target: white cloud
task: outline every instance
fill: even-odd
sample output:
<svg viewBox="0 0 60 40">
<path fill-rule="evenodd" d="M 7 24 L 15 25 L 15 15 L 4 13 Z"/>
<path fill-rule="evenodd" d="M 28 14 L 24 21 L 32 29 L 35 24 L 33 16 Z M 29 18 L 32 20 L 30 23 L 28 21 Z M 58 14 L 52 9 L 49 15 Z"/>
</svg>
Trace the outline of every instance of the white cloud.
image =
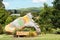
<svg viewBox="0 0 60 40">
<path fill-rule="evenodd" d="M 48 0 L 31 0 L 34 2 L 32 3 L 37 3 L 42 2 L 43 3 L 47 1 Z"/>
<path fill-rule="evenodd" d="M 10 4 L 8 2 L 3 2 L 3 3 L 7 8 Z"/>
</svg>

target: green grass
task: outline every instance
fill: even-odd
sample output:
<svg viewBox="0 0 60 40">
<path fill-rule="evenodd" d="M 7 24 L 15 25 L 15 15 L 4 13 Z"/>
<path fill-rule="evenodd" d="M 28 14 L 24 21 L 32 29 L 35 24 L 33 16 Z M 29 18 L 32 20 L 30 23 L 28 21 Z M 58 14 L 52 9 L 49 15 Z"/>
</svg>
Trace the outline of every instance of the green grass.
<svg viewBox="0 0 60 40">
<path fill-rule="evenodd" d="M 13 35 L 8 35 L 2 34 L 4 35 L 0 35 L 0 40 L 60 40 L 60 35 L 56 34 L 49 34 L 43 35 L 45 34 L 41 35 L 40 35 L 36 37 L 21 37 L 17 38 L 12 36 Z"/>
</svg>

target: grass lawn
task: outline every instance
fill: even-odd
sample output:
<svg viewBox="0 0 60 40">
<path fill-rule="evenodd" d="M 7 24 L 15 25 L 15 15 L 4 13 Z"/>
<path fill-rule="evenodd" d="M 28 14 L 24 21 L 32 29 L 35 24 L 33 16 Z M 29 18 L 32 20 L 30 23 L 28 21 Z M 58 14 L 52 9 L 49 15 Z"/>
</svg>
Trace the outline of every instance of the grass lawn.
<svg viewBox="0 0 60 40">
<path fill-rule="evenodd" d="M 43 35 L 45 34 L 41 35 L 40 35 L 36 37 L 21 37 L 17 38 L 12 36 L 13 35 L 8 35 L 2 34 L 4 35 L 0 35 L 0 40 L 60 40 L 60 35 L 56 34 L 49 34 Z"/>
</svg>

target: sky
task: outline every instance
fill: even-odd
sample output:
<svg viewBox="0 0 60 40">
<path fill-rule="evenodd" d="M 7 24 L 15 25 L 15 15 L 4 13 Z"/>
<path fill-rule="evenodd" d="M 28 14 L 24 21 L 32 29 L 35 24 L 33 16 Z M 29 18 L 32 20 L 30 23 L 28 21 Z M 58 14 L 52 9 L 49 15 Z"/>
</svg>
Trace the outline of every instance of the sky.
<svg viewBox="0 0 60 40">
<path fill-rule="evenodd" d="M 17 9 L 22 8 L 35 7 L 43 7 L 43 4 L 46 3 L 50 6 L 52 6 L 52 4 L 53 0 L 3 0 L 3 4 L 4 4 L 6 9 Z"/>
</svg>

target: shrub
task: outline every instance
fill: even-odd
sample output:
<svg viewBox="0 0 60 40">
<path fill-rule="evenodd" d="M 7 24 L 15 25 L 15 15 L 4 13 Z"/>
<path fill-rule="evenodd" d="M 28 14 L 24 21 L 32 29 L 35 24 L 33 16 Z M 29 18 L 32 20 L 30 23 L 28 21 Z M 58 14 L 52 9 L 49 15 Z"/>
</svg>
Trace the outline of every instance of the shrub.
<svg viewBox="0 0 60 40">
<path fill-rule="evenodd" d="M 29 33 L 29 37 L 32 37 L 37 36 L 37 35 L 36 31 L 34 31 L 30 30 Z"/>
<path fill-rule="evenodd" d="M 7 24 L 13 21 L 12 17 L 10 15 L 6 20 L 5 24 Z"/>
<path fill-rule="evenodd" d="M 60 29 L 58 28 L 57 27 L 56 34 L 60 34 Z"/>
<path fill-rule="evenodd" d="M 55 34 L 56 33 L 56 29 L 51 28 L 53 29 L 51 29 L 52 32 L 51 33 Z"/>
<path fill-rule="evenodd" d="M 60 29 L 58 28 L 56 29 L 52 29 L 52 33 L 55 34 L 60 34 Z"/>
<path fill-rule="evenodd" d="M 5 24 L 8 24 L 13 21 L 18 17 L 16 16 L 9 16 L 6 20 Z"/>
</svg>

